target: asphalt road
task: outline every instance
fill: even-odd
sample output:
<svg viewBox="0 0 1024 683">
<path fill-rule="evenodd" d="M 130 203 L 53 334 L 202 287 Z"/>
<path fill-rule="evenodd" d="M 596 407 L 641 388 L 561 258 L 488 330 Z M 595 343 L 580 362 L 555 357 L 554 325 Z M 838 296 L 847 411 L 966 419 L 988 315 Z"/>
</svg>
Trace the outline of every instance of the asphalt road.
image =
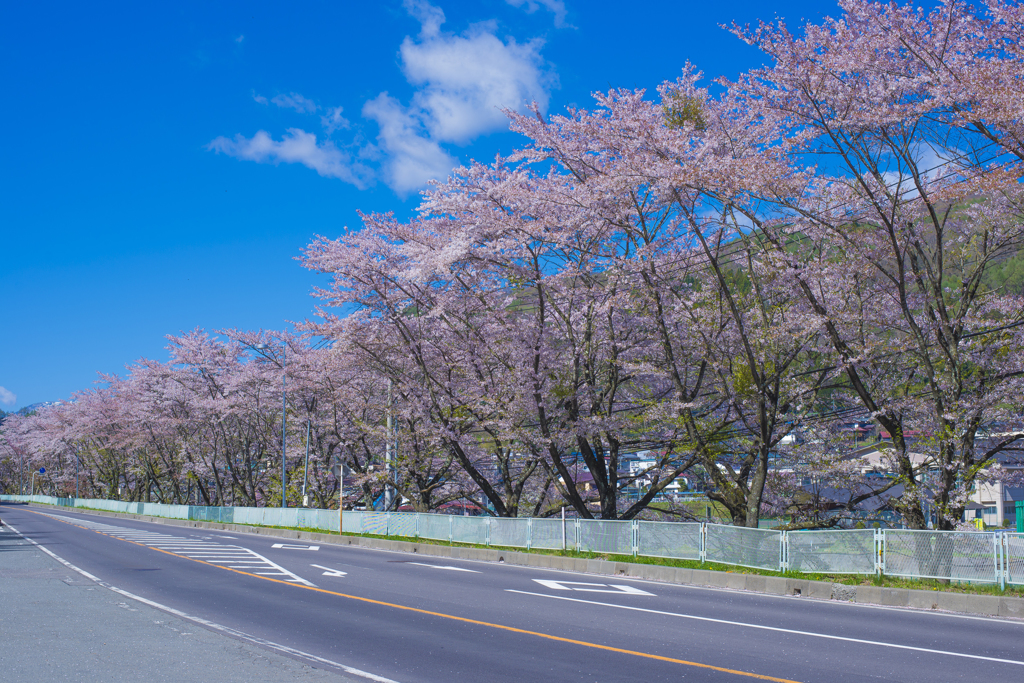
<svg viewBox="0 0 1024 683">
<path fill-rule="evenodd" d="M 1024 622 L 681 586 L 497 564 L 455 560 L 205 530 L 15 505 L 2 505 L 0 519 L 23 536 L 118 594 L 222 635 L 353 679 L 388 680 L 403 683 L 453 681 L 790 681 L 811 682 L 1024 680 Z"/>
</svg>

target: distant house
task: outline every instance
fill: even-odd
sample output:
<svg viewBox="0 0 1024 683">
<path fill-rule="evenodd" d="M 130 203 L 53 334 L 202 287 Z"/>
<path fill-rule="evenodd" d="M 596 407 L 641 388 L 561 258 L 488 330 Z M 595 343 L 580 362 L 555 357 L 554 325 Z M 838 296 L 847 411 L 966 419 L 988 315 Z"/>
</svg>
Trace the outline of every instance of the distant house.
<svg viewBox="0 0 1024 683">
<path fill-rule="evenodd" d="M 890 457 L 886 453 L 886 448 L 884 444 L 875 444 L 854 450 L 847 459 L 860 461 L 860 469 L 862 474 L 873 474 L 886 475 L 893 474 Z M 929 457 L 922 453 L 910 452 L 909 457 L 914 468 L 918 469 L 927 464 Z"/>
<path fill-rule="evenodd" d="M 1000 482 L 981 482 L 976 485 L 964 514 L 965 521 L 981 518 L 986 526 L 1002 527 L 1006 522 L 1015 523 L 1015 501 L 1024 500 L 1024 488 L 1009 487 Z M 862 474 L 888 476 L 894 475 L 890 462 L 884 451 L 886 444 L 877 444 L 859 449 L 851 454 L 850 459 L 860 460 Z M 915 469 L 924 469 L 926 476 L 937 469 L 929 463 L 930 457 L 920 453 L 912 452 L 908 454 Z M 1021 465 L 1007 458 L 999 458 L 1001 466 L 1008 469 L 1022 469 Z M 891 490 L 889 495 L 884 496 L 885 501 L 902 493 L 902 486 Z M 871 507 L 883 501 L 873 501 L 864 507 Z"/>
<path fill-rule="evenodd" d="M 1001 482 L 990 482 L 988 483 L 979 483 L 972 494 L 970 500 L 976 507 L 965 514 L 968 519 L 981 518 L 987 526 L 1003 527 L 1005 523 L 1016 524 L 1016 501 L 1024 500 L 1024 488 L 1012 487 L 1007 486 Z M 974 515 L 969 514 L 974 511 Z"/>
</svg>

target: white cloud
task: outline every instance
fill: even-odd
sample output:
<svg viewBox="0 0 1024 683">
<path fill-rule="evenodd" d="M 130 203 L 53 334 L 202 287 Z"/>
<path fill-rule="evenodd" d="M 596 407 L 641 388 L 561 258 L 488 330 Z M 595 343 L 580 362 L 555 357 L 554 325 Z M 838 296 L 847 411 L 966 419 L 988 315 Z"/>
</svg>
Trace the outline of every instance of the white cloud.
<svg viewBox="0 0 1024 683">
<path fill-rule="evenodd" d="M 521 44 L 510 38 L 504 41 L 497 36 L 495 22 L 473 24 L 465 34 L 457 35 L 440 31 L 445 19 L 443 10 L 423 0 L 404 0 L 404 8 L 422 24 L 418 38 L 406 37 L 400 48 L 403 72 L 409 83 L 419 88 L 407 107 L 385 93 L 365 104 L 362 114 L 379 125 L 378 148 L 384 155 L 385 181 L 398 193 L 405 194 L 422 187 L 430 180 L 446 177 L 457 161 L 441 147 L 442 143 L 464 144 L 483 134 L 507 128 L 508 122 L 502 108 L 521 109 L 535 101 L 545 110 L 554 80 L 548 73 L 540 54 L 541 40 Z"/>
<path fill-rule="evenodd" d="M 269 101 L 279 107 L 293 109 L 300 113 L 311 113 L 317 111 L 317 105 L 312 101 L 297 93 L 292 92 L 288 95 L 277 95 Z"/>
<path fill-rule="evenodd" d="M 572 27 L 565 22 L 567 11 L 563 0 L 506 0 L 507 4 L 511 5 L 518 8 L 525 6 L 526 13 L 532 13 L 536 11 L 541 7 L 546 8 L 554 14 L 554 25 L 559 28 L 566 27 Z"/>
<path fill-rule="evenodd" d="M 300 129 L 290 128 L 280 141 L 276 141 L 265 131 L 258 131 L 251 139 L 237 134 L 232 140 L 222 136 L 212 141 L 206 148 L 240 159 L 254 161 L 258 163 L 300 163 L 318 172 L 321 176 L 341 179 L 361 188 L 367 185 L 368 170 L 361 164 L 352 161 L 350 156 L 341 151 L 330 140 L 318 144 L 316 135 Z"/>
<path fill-rule="evenodd" d="M 945 150 L 938 150 L 933 146 L 923 142 L 910 151 L 917 171 L 925 182 L 933 182 L 946 176 L 955 174 L 960 168 L 962 163 L 960 150 L 953 148 Z M 912 174 L 904 162 L 889 156 L 890 166 L 895 169 L 882 172 L 881 177 L 890 190 L 898 193 L 905 199 L 917 198 L 920 194 L 917 188 Z"/>
<path fill-rule="evenodd" d="M 442 31 L 445 13 L 427 0 L 403 0 L 403 6 L 420 24 L 419 35 L 405 38 L 399 48 L 403 74 L 416 91 L 408 103 L 401 103 L 384 92 L 364 104 L 362 115 L 378 124 L 377 145 L 364 145 L 358 156 L 365 158 L 375 157 L 381 162 L 383 179 L 397 192 L 404 195 L 425 185 L 429 180 L 444 178 L 457 162 L 441 145 L 448 143 L 465 144 L 479 136 L 509 127 L 503 109 L 522 110 L 534 101 L 545 111 L 556 80 L 541 56 L 542 40 L 519 43 L 513 38 L 499 38 L 495 21 L 474 24 L 462 35 Z M 328 140 L 318 143 L 315 135 L 294 127 L 278 142 L 263 130 L 250 138 L 238 135 L 233 138 L 219 137 L 209 144 L 208 149 L 260 163 L 301 163 L 327 177 L 337 177 L 363 188 L 372 175 L 367 167 L 354 161 Z M 280 94 L 270 99 L 252 92 L 255 102 L 289 108 L 304 114 L 321 111 L 313 101 L 297 93 Z M 340 107 L 323 109 L 320 118 L 326 137 L 350 126 Z M 543 6 L 555 13 L 556 22 L 564 19 L 564 3 L 556 0 L 524 0 L 527 12 Z"/>
<path fill-rule="evenodd" d="M 417 41 L 407 37 L 400 48 L 404 72 L 408 81 L 422 89 L 413 96 L 412 107 L 420 111 L 426 127 L 435 139 L 463 144 L 479 135 L 508 127 L 508 122 L 501 108 L 521 109 L 534 100 L 545 110 L 553 79 L 545 72 L 540 54 L 541 40 L 521 44 L 510 38 L 504 42 L 496 36 L 494 24 L 489 22 L 475 25 L 463 36 L 436 33 Z"/>
<path fill-rule="evenodd" d="M 363 115 L 377 122 L 380 130 L 378 138 L 381 150 L 388 156 L 385 162 L 386 181 L 395 191 L 403 195 L 424 186 L 430 179 L 444 178 L 455 165 L 455 160 L 441 148 L 437 141 L 424 137 L 420 121 L 408 112 L 400 103 L 385 92 L 367 103 L 363 109 Z"/>
<path fill-rule="evenodd" d="M 239 35 L 236 39 L 235 37 L 235 42 L 240 44 L 241 43 L 244 41 L 244 35 Z"/>
<path fill-rule="evenodd" d="M 321 121 L 322 125 L 326 131 L 327 135 L 332 135 L 337 129 L 346 129 L 350 127 L 350 122 L 342 115 L 343 107 L 340 106 L 327 109 L 327 115 L 321 116 Z"/>
<path fill-rule="evenodd" d="M 421 36 L 426 37 L 436 36 L 439 32 L 440 27 L 445 21 L 445 16 L 442 9 L 430 4 L 428 0 L 403 0 L 403 6 L 410 15 L 421 23 Z"/>
<path fill-rule="evenodd" d="M 0 404 L 7 405 L 13 405 L 16 403 L 17 399 L 16 395 L 2 386 L 0 386 Z"/>
</svg>

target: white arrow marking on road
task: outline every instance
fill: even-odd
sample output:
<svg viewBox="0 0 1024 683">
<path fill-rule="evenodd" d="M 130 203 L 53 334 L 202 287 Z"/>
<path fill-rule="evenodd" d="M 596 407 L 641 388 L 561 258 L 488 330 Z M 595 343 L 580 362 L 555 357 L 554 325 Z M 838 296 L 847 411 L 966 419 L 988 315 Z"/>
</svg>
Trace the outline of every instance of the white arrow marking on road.
<svg viewBox="0 0 1024 683">
<path fill-rule="evenodd" d="M 447 570 L 467 572 L 476 573 L 480 573 L 479 571 L 466 569 L 465 568 L 450 566 L 433 565 L 433 564 L 414 562 L 409 562 L 406 564 L 411 564 L 421 566 Z"/>
<path fill-rule="evenodd" d="M 272 544 L 272 548 L 288 549 L 301 550 L 305 550 L 318 551 L 320 546 L 311 546 L 288 544 L 280 543 Z"/>
<path fill-rule="evenodd" d="M 311 564 L 311 566 L 324 570 L 323 573 L 324 576 L 335 577 L 343 577 L 347 575 L 347 572 L 342 571 L 333 569 L 319 565 L 315 564 Z"/>
<path fill-rule="evenodd" d="M 609 593 L 652 596 L 655 594 L 627 585 L 621 585 L 577 582 L 545 580 L 534 579 L 534 581 L 548 588 L 559 590 L 569 590 L 589 592 Z"/>
</svg>

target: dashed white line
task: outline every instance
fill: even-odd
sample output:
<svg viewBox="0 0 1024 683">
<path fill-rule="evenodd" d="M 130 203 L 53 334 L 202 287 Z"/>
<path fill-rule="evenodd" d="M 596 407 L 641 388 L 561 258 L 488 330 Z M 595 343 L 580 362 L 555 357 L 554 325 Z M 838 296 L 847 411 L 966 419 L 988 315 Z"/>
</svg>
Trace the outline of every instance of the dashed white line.
<svg viewBox="0 0 1024 683">
<path fill-rule="evenodd" d="M 33 545 L 66 567 L 95 582 L 99 585 L 122 596 L 227 635 L 301 659 L 330 666 L 349 674 L 380 683 L 398 683 L 397 681 L 352 667 L 293 648 L 251 635 L 181 611 L 134 594 L 107 583 L 97 577 L 65 560 L 5 522 L 6 526 L 24 540 Z"/>
<path fill-rule="evenodd" d="M 144 532 L 91 521 L 51 514 L 45 516 L 75 524 L 117 538 L 130 541 L 185 557 L 232 569 L 266 569 L 275 576 L 282 576 L 286 582 L 314 586 L 314 584 L 304 579 L 265 557 L 247 548 L 210 541 L 198 541 L 155 532 Z"/>
<path fill-rule="evenodd" d="M 427 563 L 413 562 L 407 562 L 406 564 L 416 565 L 438 569 L 463 572 L 480 573 L 479 571 L 467 569 L 461 567 L 437 565 Z"/>
</svg>

